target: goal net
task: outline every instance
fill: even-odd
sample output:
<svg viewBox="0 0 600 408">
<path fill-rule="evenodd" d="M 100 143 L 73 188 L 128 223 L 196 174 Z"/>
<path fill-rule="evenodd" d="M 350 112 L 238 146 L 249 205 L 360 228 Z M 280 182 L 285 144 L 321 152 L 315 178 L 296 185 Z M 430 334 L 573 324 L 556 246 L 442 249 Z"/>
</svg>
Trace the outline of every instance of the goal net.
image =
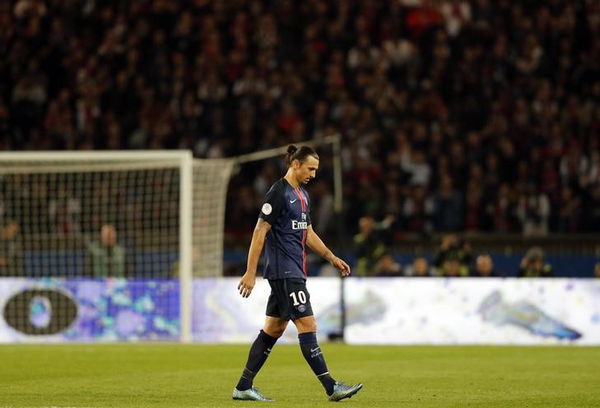
<svg viewBox="0 0 600 408">
<path fill-rule="evenodd" d="M 156 151 L 152 152 L 66 152 L 4 153 L 0 155 L 0 298 L 0 341 L 48 339 L 87 341 L 101 340 L 176 339 L 189 337 L 192 240 L 192 158 L 189 152 Z"/>
<path fill-rule="evenodd" d="M 217 159 L 205 160 L 195 159 L 193 165 L 193 229 L 192 233 L 193 253 L 193 277 L 218 277 L 223 275 L 223 255 L 225 206 L 229 180 L 231 176 L 235 161 L 231 159 Z"/>
</svg>

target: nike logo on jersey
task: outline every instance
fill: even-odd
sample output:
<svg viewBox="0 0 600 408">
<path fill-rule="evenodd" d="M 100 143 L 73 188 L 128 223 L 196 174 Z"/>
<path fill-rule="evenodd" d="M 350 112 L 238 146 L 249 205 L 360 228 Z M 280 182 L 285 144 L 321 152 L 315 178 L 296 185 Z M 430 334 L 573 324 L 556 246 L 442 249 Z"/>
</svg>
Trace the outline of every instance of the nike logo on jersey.
<svg viewBox="0 0 600 408">
<path fill-rule="evenodd" d="M 298 200 L 296 199 L 292 200 L 290 200 L 291 205 L 292 204 L 296 201 Z"/>
</svg>

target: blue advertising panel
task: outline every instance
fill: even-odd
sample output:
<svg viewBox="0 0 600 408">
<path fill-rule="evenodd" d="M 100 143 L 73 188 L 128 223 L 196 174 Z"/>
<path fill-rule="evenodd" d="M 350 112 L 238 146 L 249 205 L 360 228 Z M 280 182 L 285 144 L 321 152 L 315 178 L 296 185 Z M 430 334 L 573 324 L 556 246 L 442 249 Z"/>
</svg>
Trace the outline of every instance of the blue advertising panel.
<svg viewBox="0 0 600 408">
<path fill-rule="evenodd" d="M 40 341 L 47 342 L 70 342 L 158 340 L 163 341 L 178 340 L 180 336 L 180 319 L 179 280 L 134 280 L 116 279 L 94 280 L 40 279 L 4 278 L 0 280 L 0 342 Z"/>
</svg>

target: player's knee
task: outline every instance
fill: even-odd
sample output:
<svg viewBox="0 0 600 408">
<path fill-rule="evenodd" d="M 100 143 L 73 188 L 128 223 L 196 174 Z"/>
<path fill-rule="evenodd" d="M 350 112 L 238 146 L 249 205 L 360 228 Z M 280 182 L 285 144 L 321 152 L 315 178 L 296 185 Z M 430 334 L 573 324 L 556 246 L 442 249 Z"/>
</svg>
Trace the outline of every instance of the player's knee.
<svg viewBox="0 0 600 408">
<path fill-rule="evenodd" d="M 296 325 L 299 333 L 317 332 L 317 327 L 316 320 L 313 318 L 301 318 L 303 319 L 299 319 L 294 322 Z"/>
<path fill-rule="evenodd" d="M 278 338 L 282 336 L 285 330 L 285 327 L 274 326 L 264 327 L 263 331 L 270 336 L 274 338 Z"/>
<path fill-rule="evenodd" d="M 282 336 L 285 330 L 287 325 L 287 321 L 276 321 L 273 319 L 267 321 L 263 329 L 263 331 L 271 337 L 278 338 Z"/>
<path fill-rule="evenodd" d="M 317 325 L 315 321 L 314 323 L 307 325 L 305 332 L 317 332 Z"/>
</svg>

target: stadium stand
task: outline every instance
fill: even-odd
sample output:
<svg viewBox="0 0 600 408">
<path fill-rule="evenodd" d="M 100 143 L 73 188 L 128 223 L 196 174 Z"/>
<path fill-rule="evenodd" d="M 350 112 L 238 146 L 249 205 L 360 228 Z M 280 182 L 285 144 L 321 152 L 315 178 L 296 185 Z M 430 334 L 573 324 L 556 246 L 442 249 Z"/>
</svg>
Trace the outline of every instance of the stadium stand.
<svg viewBox="0 0 600 408">
<path fill-rule="evenodd" d="M 19 0 L 0 3 L 0 148 L 6 150 L 191 148 L 199 158 L 225 157 L 336 133 L 342 133 L 346 212 L 344 216 L 350 238 L 356 232 L 357 220 L 366 214 L 381 218 L 392 213 L 397 243 L 404 233 L 482 232 L 513 233 L 539 237 L 557 233 L 600 233 L 600 40 L 600 10 L 593 0 L 520 2 L 440 0 L 358 1 L 309 0 L 305 1 L 166 1 Z M 228 232 L 234 243 L 250 231 L 266 187 L 279 172 L 271 162 L 249 167 L 232 179 L 228 202 Z M 314 208 L 331 196 L 331 181 L 324 170 L 322 179 L 313 186 Z M 325 208 L 318 223 L 325 234 L 335 234 L 335 225 Z"/>
</svg>

